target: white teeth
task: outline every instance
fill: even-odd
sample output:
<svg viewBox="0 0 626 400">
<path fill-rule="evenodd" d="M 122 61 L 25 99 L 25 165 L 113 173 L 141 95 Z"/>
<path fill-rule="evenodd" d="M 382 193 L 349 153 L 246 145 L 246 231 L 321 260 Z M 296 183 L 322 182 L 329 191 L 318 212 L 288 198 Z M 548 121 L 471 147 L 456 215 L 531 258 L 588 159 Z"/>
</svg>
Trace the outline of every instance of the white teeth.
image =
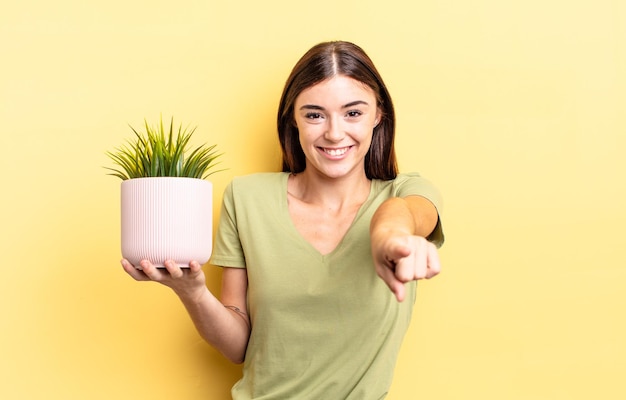
<svg viewBox="0 0 626 400">
<path fill-rule="evenodd" d="M 346 153 L 348 149 L 346 146 L 345 148 L 337 149 L 323 149 L 325 150 L 323 151 L 332 156 L 340 156 Z"/>
</svg>

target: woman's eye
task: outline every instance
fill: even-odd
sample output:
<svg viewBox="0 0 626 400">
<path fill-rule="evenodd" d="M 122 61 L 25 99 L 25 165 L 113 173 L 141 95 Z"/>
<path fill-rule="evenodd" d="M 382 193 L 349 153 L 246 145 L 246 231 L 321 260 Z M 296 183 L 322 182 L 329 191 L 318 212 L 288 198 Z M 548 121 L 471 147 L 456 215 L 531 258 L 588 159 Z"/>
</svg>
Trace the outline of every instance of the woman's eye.
<svg viewBox="0 0 626 400">
<path fill-rule="evenodd" d="M 362 112 L 358 110 L 351 110 L 353 111 L 348 111 L 347 114 L 348 117 L 354 118 L 358 117 L 362 115 Z"/>
<path fill-rule="evenodd" d="M 312 112 L 305 114 L 305 118 L 310 119 L 318 119 L 322 117 L 323 116 L 319 113 Z"/>
</svg>

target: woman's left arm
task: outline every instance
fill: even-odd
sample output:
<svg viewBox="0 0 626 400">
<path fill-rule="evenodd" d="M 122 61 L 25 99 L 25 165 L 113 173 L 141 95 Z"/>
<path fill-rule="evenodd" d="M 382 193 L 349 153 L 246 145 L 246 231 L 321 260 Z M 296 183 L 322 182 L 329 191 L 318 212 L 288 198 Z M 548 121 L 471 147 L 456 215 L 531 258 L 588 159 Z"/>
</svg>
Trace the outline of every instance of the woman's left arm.
<svg viewBox="0 0 626 400">
<path fill-rule="evenodd" d="M 434 205 L 427 199 L 421 196 L 408 196 L 403 198 L 390 198 L 383 203 L 373 215 L 370 226 L 371 245 L 373 258 L 377 273 L 395 295 L 398 301 L 403 301 L 405 297 L 404 283 L 414 280 L 432 278 L 440 272 L 440 262 L 436 246 L 426 239 L 434 230 L 438 221 L 438 212 Z"/>
</svg>

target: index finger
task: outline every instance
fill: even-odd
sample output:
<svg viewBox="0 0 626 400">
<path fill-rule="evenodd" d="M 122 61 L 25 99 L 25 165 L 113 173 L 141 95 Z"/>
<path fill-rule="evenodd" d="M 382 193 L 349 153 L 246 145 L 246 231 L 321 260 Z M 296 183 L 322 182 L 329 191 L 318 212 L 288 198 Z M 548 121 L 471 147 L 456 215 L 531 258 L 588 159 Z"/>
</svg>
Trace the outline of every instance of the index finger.
<svg viewBox="0 0 626 400">
<path fill-rule="evenodd" d="M 122 258 L 121 263 L 121 264 L 126 273 L 128 274 L 134 279 L 138 281 L 145 281 L 149 280 L 149 279 L 143 271 L 138 269 L 134 266 L 127 260 Z"/>
<path fill-rule="evenodd" d="M 384 266 L 379 269 L 379 276 L 385 283 L 389 288 L 395 296 L 398 302 L 402 302 L 405 297 L 405 289 L 403 281 L 398 280 L 393 269 Z"/>
</svg>

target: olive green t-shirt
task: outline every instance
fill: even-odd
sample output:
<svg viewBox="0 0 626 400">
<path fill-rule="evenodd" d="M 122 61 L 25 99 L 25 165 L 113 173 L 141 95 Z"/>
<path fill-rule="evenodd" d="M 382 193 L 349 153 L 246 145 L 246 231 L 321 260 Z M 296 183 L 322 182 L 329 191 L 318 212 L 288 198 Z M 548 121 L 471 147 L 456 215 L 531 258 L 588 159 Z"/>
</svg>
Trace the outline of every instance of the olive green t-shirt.
<svg viewBox="0 0 626 400">
<path fill-rule="evenodd" d="M 371 259 L 369 228 L 371 217 L 379 205 L 388 198 L 421 195 L 429 199 L 440 211 L 441 201 L 439 193 L 431 183 L 416 174 L 402 174 L 392 181 L 373 180 L 369 196 L 358 212 L 351 226 L 337 247 L 330 254 L 322 255 L 298 233 L 290 218 L 287 202 L 287 187 L 288 173 L 261 173 L 235 178 L 225 190 L 219 226 L 210 263 L 225 267 L 246 268 L 248 277 L 248 306 L 252 329 L 244 363 L 243 376 L 232 389 L 233 399 L 296 399 L 301 400 L 338 399 L 383 399 L 390 386 L 399 348 L 409 324 L 415 298 L 416 282 L 408 283 L 406 300 L 400 304 L 386 285 L 377 275 Z M 440 223 L 429 239 L 439 245 L 444 241 Z"/>
</svg>

